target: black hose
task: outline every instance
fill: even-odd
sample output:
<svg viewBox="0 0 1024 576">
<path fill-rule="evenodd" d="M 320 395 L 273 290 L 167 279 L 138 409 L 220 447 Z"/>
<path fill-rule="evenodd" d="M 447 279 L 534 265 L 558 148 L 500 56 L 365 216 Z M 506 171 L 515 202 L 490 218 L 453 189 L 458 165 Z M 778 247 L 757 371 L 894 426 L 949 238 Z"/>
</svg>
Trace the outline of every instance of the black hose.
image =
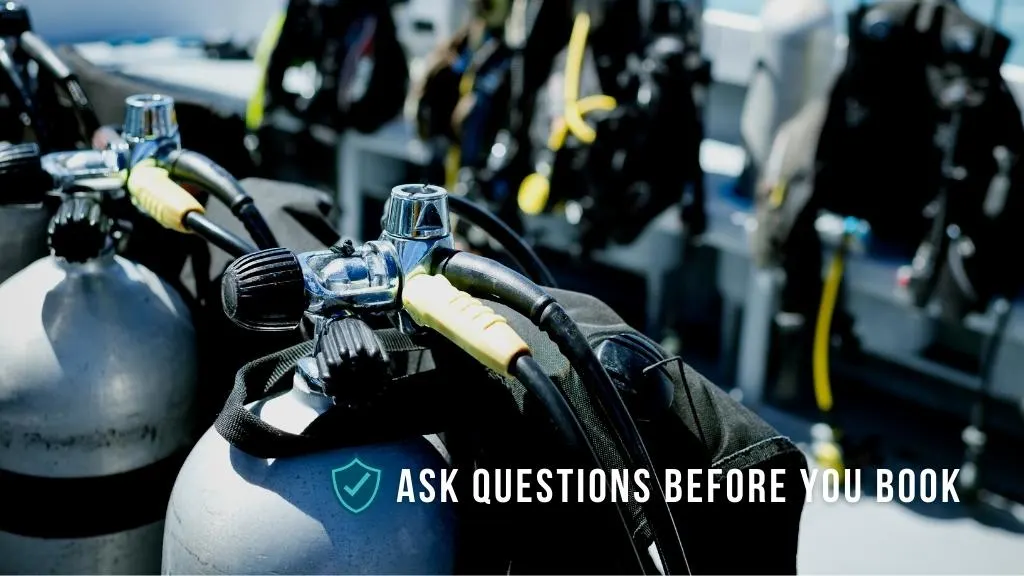
<svg viewBox="0 0 1024 576">
<path fill-rule="evenodd" d="M 244 226 L 251 237 L 260 249 L 277 248 L 279 244 L 253 200 L 245 191 L 237 180 L 224 169 L 202 154 L 186 150 L 176 150 L 161 161 L 172 177 L 200 186 L 227 206 Z"/>
<path fill-rule="evenodd" d="M 565 397 L 532 356 L 525 354 L 517 357 L 510 370 L 510 374 L 520 382 L 540 402 L 566 447 L 570 449 L 574 455 L 581 455 L 589 465 L 597 469 L 602 469 L 601 462 L 582 425 Z M 633 544 L 632 530 L 626 520 L 625 511 L 620 508 L 619 515 L 628 540 Z M 638 564 L 642 566 L 640 551 L 634 545 L 633 550 L 637 557 Z"/>
<path fill-rule="evenodd" d="M 689 573 L 689 567 L 683 547 L 656 470 L 638 431 L 617 389 L 584 335 L 563 307 L 548 293 L 521 275 L 495 261 L 469 253 L 438 249 L 431 264 L 432 272 L 444 275 L 456 288 L 478 296 L 495 298 L 527 317 L 547 334 L 569 360 L 590 392 L 596 396 L 608 415 L 628 458 L 627 466 L 634 468 L 645 468 L 650 472 L 658 502 L 649 502 L 646 506 L 656 542 L 664 560 L 667 573 L 678 573 L 677 568 Z M 660 539 L 669 534 L 672 546 L 664 546 Z"/>
<path fill-rule="evenodd" d="M 19 38 L 19 48 L 23 51 L 62 86 L 70 99 L 85 142 L 89 142 L 94 134 L 100 127 L 100 121 L 82 86 L 73 72 L 44 40 L 32 31 L 24 31 Z"/>
<path fill-rule="evenodd" d="M 39 112 L 33 96 L 20 74 L 11 54 L 7 51 L 6 42 L 0 40 L 0 66 L 3 70 L 2 78 L 0 78 L 0 84 L 14 105 L 15 109 L 19 109 L 28 116 L 40 147 L 44 152 L 49 151 L 49 137 L 48 130 Z"/>
<path fill-rule="evenodd" d="M 462 197 L 449 194 L 448 199 L 451 207 L 455 214 L 484 231 L 500 244 L 519 267 L 535 282 L 543 286 L 558 287 L 553 275 L 533 249 L 515 232 L 504 222 L 492 213 L 473 202 Z"/>
<path fill-rule="evenodd" d="M 540 401 L 566 446 L 576 454 L 589 454 L 594 465 L 600 468 L 600 463 L 596 454 L 588 439 L 582 426 L 566 399 L 533 357 L 525 354 L 518 357 L 513 364 L 510 373 L 530 392 Z"/>
<path fill-rule="evenodd" d="M 214 223 L 197 212 L 189 212 L 184 219 L 185 226 L 194 233 L 230 254 L 236 258 L 258 250 L 238 236 Z"/>
</svg>

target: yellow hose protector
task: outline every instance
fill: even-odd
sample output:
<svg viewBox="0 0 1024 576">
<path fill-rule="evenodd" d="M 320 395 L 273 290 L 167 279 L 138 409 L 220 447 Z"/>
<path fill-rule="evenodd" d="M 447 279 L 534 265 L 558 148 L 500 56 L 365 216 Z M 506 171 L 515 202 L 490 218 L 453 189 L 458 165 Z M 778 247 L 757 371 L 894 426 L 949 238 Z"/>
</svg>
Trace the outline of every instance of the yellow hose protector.
<svg viewBox="0 0 1024 576">
<path fill-rule="evenodd" d="M 453 342 L 487 367 L 508 377 L 513 362 L 520 356 L 530 352 L 527 344 L 508 324 L 506 319 L 468 294 L 457 289 L 443 276 L 420 273 L 407 277 L 402 291 L 403 307 L 417 324 L 435 330 Z"/>
<path fill-rule="evenodd" d="M 204 213 L 204 207 L 187 191 L 170 179 L 168 172 L 151 164 L 141 164 L 131 170 L 127 179 L 127 188 L 134 204 L 164 227 L 183 233 L 189 232 L 184 223 L 185 216 L 192 212 Z"/>
<path fill-rule="evenodd" d="M 280 37 L 286 17 L 285 12 L 283 11 L 271 18 L 264 30 L 257 47 L 254 57 L 254 61 L 260 73 L 258 83 L 247 104 L 246 111 L 246 126 L 251 131 L 255 131 L 262 126 L 265 103 L 265 93 L 269 62 Z"/>
<path fill-rule="evenodd" d="M 826 413 L 830 411 L 833 405 L 833 400 L 829 371 L 829 354 L 831 330 L 831 324 L 843 275 L 845 255 L 845 244 L 849 241 L 847 236 L 843 236 L 842 245 L 836 253 L 831 262 L 824 286 L 818 314 L 814 338 L 813 361 L 813 379 L 816 402 L 820 411 Z"/>
</svg>

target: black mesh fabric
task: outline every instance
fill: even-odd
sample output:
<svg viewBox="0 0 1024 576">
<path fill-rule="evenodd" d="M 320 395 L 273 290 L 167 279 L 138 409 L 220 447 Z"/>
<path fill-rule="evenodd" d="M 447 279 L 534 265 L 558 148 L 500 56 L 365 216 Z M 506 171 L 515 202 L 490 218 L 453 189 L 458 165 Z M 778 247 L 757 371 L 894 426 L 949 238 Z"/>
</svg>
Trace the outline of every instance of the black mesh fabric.
<svg viewBox="0 0 1024 576">
<path fill-rule="evenodd" d="M 725 501 L 670 504 L 685 547 L 691 573 L 740 574 L 795 574 L 798 530 L 804 501 L 804 486 L 799 472 L 806 467 L 806 460 L 794 443 L 693 369 L 680 362 L 665 365 L 675 385 L 673 404 L 668 412 L 650 420 L 637 422 L 657 470 L 698 468 L 783 470 L 784 503 L 729 503 Z M 616 534 L 612 516 L 585 509 L 570 518 L 558 515 L 557 508 L 538 507 L 525 518 L 537 532 L 548 532 L 553 542 L 565 542 L 569 534 L 587 534 L 580 544 L 589 550 L 589 556 L 565 560 L 553 544 L 549 557 L 535 551 L 513 563 L 515 573 L 618 573 L 635 569 L 624 563 L 623 544 L 611 541 L 607 535 Z M 623 467 L 619 458 L 611 449 L 606 430 L 583 393 L 579 377 L 552 341 L 523 317 L 496 303 L 493 308 L 505 317 L 530 346 L 536 359 L 562 390 L 566 391 L 583 424 L 600 432 L 593 440 L 607 468 Z M 562 304 L 595 346 L 605 338 L 622 334 L 640 335 L 603 302 L 585 294 L 553 289 L 548 291 Z M 744 554 L 718 554 L 720 540 L 737 534 L 740 529 L 759 536 L 744 540 Z M 645 518 L 636 504 L 632 508 L 641 535 L 647 535 Z M 522 388 L 518 382 L 510 381 L 511 390 Z M 655 343 L 662 357 L 669 357 Z M 537 533 L 538 542 L 546 539 Z"/>
</svg>

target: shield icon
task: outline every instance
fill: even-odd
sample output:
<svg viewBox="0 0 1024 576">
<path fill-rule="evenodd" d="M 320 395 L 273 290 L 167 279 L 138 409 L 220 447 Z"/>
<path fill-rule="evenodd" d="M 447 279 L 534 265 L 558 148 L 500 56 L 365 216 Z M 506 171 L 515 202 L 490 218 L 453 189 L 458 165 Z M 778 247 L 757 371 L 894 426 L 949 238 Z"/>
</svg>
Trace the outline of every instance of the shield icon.
<svg viewBox="0 0 1024 576">
<path fill-rule="evenodd" d="M 381 476 L 381 470 L 366 465 L 356 457 L 346 465 L 332 470 L 332 481 L 335 494 L 342 505 L 351 512 L 357 514 L 365 510 L 371 505 L 378 493 Z"/>
</svg>

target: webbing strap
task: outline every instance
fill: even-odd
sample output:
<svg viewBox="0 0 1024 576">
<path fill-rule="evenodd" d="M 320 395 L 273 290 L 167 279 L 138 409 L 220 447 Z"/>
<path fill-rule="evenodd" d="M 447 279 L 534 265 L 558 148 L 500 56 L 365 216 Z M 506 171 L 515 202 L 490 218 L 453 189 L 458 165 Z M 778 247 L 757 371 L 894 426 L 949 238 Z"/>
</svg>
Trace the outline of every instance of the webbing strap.
<svg viewBox="0 0 1024 576">
<path fill-rule="evenodd" d="M 344 406 L 336 406 L 318 417 L 300 434 L 285 432 L 265 422 L 249 410 L 246 405 L 266 398 L 283 390 L 289 384 L 298 360 L 314 353 L 314 341 L 308 341 L 248 363 L 237 372 L 233 389 L 214 424 L 215 429 L 233 446 L 250 455 L 261 458 L 286 457 L 366 442 L 370 438 L 386 439 L 411 433 L 413 429 L 428 428 L 435 424 L 435 416 L 443 416 L 446 411 L 436 409 L 437 400 L 432 401 L 425 381 L 436 379 L 435 371 L 403 376 L 393 379 L 390 385 L 401 385 L 415 392 L 411 394 L 403 392 L 394 403 L 389 403 L 387 416 L 368 416 L 373 412 Z M 387 352 L 408 352 L 424 349 L 398 330 L 377 330 L 376 335 Z M 394 423 L 397 419 L 405 419 L 401 426 Z M 381 425 L 366 426 L 369 421 Z M 423 412 L 422 417 L 409 412 Z"/>
</svg>

